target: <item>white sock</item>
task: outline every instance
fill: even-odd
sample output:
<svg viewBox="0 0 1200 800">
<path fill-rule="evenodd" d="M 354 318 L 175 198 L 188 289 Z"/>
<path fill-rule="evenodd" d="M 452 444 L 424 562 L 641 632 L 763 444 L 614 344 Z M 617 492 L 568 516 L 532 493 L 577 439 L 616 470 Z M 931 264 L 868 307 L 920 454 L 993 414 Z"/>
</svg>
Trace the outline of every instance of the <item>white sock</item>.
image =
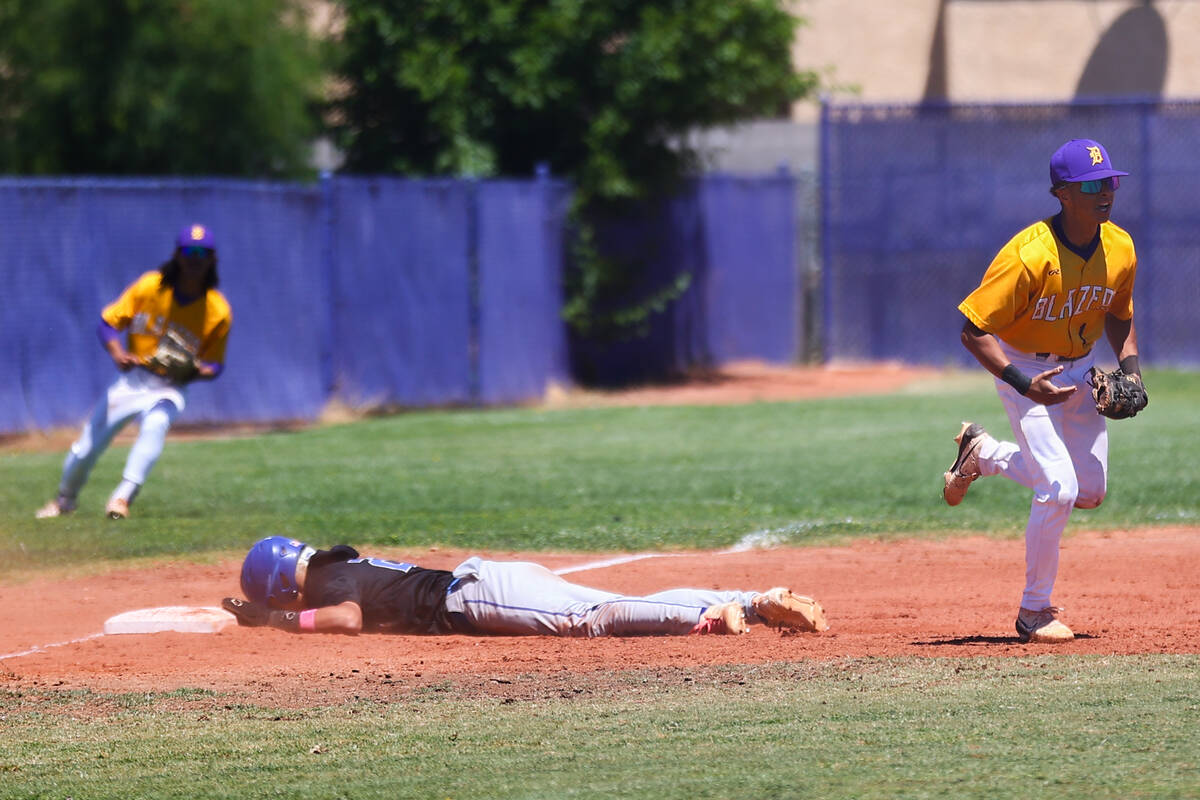
<svg viewBox="0 0 1200 800">
<path fill-rule="evenodd" d="M 135 483 L 127 479 L 123 479 L 109 499 L 120 499 L 125 500 L 130 505 L 140 490 L 140 484 Z"/>
</svg>

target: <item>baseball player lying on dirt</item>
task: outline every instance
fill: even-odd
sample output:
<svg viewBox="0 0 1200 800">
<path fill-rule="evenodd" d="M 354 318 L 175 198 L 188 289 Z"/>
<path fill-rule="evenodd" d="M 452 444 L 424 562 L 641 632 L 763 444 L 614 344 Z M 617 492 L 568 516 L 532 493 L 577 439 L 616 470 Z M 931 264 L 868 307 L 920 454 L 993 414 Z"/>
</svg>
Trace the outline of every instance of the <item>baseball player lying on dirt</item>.
<svg viewBox="0 0 1200 800">
<path fill-rule="evenodd" d="M 355 549 L 343 544 L 321 551 L 297 540 L 272 535 L 253 545 L 242 566 L 241 586 L 246 598 L 225 598 L 221 604 L 244 626 L 271 626 L 288 631 L 356 634 L 363 631 L 414 634 L 538 635 L 577 637 L 746 633 L 750 622 L 814 632 L 829 630 L 823 610 L 818 602 L 780 587 L 761 592 L 674 589 L 643 597 L 632 597 L 570 583 L 539 564 L 520 562 L 495 562 L 472 556 L 451 571 L 422 568 L 413 564 L 361 557 Z"/>
</svg>

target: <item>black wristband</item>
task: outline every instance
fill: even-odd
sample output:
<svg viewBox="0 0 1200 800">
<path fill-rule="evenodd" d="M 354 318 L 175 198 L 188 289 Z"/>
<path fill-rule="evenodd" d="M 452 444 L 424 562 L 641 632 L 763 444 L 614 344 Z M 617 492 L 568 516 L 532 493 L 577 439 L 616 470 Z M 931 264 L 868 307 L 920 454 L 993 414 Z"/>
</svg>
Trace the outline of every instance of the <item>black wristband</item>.
<svg viewBox="0 0 1200 800">
<path fill-rule="evenodd" d="M 1004 368 L 1000 376 L 1001 380 L 1009 384 L 1021 395 L 1027 395 L 1033 380 L 1029 377 L 1011 363 L 1008 363 Z"/>
<path fill-rule="evenodd" d="M 1119 365 L 1121 371 L 1128 375 L 1137 375 L 1140 379 L 1140 367 L 1138 355 L 1134 354 L 1126 357 L 1120 360 Z"/>
<path fill-rule="evenodd" d="M 295 611 L 291 611 L 271 610 L 268 616 L 267 624 L 272 627 L 294 632 L 299 631 L 299 612 Z"/>
</svg>

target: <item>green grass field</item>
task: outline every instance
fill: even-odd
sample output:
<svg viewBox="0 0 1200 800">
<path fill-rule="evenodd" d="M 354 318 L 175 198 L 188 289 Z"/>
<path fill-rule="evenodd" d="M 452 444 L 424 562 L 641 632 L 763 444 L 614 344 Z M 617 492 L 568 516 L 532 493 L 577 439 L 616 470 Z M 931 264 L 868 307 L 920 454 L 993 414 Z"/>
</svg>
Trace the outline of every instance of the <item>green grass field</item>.
<svg viewBox="0 0 1200 800">
<path fill-rule="evenodd" d="M 1007 437 L 1009 426 L 989 382 L 947 379 L 899 395 L 729 407 L 659 407 L 548 411 L 523 409 L 413 413 L 297 432 L 208 441 L 170 442 L 129 520 L 115 525 L 100 518 L 107 494 L 118 479 L 127 448 L 115 447 L 99 462 L 75 515 L 61 520 L 35 521 L 31 513 L 55 491 L 63 453 L 0 453 L 0 572 L 98 559 L 237 551 L 267 533 L 291 534 L 313 542 L 508 549 L 605 551 L 728 546 L 756 532 L 784 543 L 802 544 L 854 538 L 970 531 L 1012 536 L 1022 531 L 1028 503 L 1027 491 L 1005 480 L 981 483 L 968 503 L 951 510 L 940 501 L 941 473 L 952 460 L 959 420 L 972 419 Z M 1200 519 L 1200 473 L 1190 465 L 1200 445 L 1200 373 L 1150 373 L 1151 406 L 1135 420 L 1111 424 L 1110 493 L 1101 510 L 1074 515 L 1074 527 L 1104 528 L 1195 523 Z"/>
<path fill-rule="evenodd" d="M 299 710 L 230 704 L 204 690 L 111 696 L 50 691 L 0 694 L 0 798 L 355 798 L 914 798 L 1195 798 L 1200 790 L 1200 711 L 1194 687 L 1200 659 L 1180 656 L 1096 657 L 1038 657 L 1025 658 L 848 660 L 821 664 L 781 663 L 696 670 L 690 682 L 660 686 L 649 673 L 613 674 L 602 695 L 517 701 L 458 696 L 451 687 L 389 703 L 357 702 Z"/>
<path fill-rule="evenodd" d="M 648 671 L 614 675 L 578 698 L 503 702 L 452 685 L 389 703 L 344 703 L 299 711 L 240 705 L 197 688 L 158 695 L 110 695 L 25 688 L 0 690 L 0 797 L 593 798 L 1200 797 L 1200 704 L 1195 690 L 1200 658 L 1191 656 L 1077 657 L 1051 656 L 1005 659 L 876 659 L 743 665 L 700 670 L 688 682 L 661 686 Z M 1023 489 L 1000 480 L 977 485 L 968 504 L 949 510 L 940 500 L 941 473 L 952 459 L 958 420 L 970 418 L 1005 436 L 1008 424 L 988 382 L 950 377 L 890 396 L 726 407 L 421 412 L 289 433 L 169 444 L 131 520 L 113 524 L 100 513 L 126 452 L 117 446 L 99 464 L 76 516 L 35 522 L 31 512 L 54 492 L 63 453 L 0 453 L 0 581 L 15 582 L 44 571 L 131 559 L 228 557 L 269 532 L 291 534 L 318 544 L 449 546 L 477 549 L 624 551 L 728 546 L 754 535 L 793 545 L 896 536 L 1020 535 L 1029 501 Z M 1111 424 L 1110 495 L 1100 510 L 1074 516 L 1074 528 L 1100 529 L 1198 523 L 1200 480 L 1191 460 L 1200 442 L 1200 373 L 1149 372 L 1151 407 L 1137 420 Z"/>
</svg>

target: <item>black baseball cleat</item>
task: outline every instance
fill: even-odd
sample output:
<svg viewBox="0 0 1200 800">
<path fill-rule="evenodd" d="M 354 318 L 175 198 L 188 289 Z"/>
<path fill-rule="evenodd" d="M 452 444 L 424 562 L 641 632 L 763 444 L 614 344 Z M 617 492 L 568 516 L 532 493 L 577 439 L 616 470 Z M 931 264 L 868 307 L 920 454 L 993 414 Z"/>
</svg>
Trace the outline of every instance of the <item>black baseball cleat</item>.
<svg viewBox="0 0 1200 800">
<path fill-rule="evenodd" d="M 944 473 L 944 482 L 943 497 L 948 505 L 955 506 L 961 503 L 971 483 L 980 476 L 979 459 L 979 451 L 984 440 L 989 436 L 980 424 L 964 421 L 955 441 L 959 446 L 956 460 L 948 471 Z"/>
</svg>

